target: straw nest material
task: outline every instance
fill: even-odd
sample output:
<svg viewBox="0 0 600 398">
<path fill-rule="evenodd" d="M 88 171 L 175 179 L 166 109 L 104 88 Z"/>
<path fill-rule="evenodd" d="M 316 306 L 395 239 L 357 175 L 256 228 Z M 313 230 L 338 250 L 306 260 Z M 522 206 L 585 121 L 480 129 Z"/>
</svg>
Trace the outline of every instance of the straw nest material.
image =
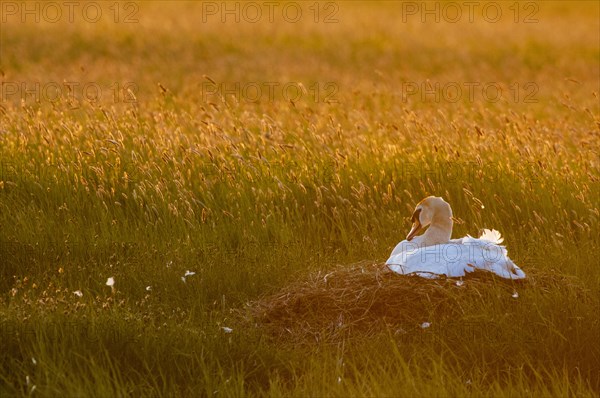
<svg viewBox="0 0 600 398">
<path fill-rule="evenodd" d="M 466 304 L 472 304 L 472 300 L 484 301 L 493 300 L 511 302 L 514 292 L 527 286 L 536 285 L 543 289 L 561 282 L 551 275 L 538 275 L 519 282 L 501 279 L 487 272 L 475 272 L 462 279 L 445 279 L 431 280 L 413 276 L 402 276 L 389 271 L 384 264 L 369 262 L 361 262 L 350 266 L 339 266 L 333 270 L 317 272 L 306 279 L 293 283 L 274 295 L 265 297 L 248 305 L 245 318 L 255 326 L 264 330 L 273 337 L 290 342 L 333 342 L 355 337 L 367 337 L 386 330 L 393 331 L 415 329 L 432 320 L 439 323 L 446 319 L 464 317 Z"/>
</svg>

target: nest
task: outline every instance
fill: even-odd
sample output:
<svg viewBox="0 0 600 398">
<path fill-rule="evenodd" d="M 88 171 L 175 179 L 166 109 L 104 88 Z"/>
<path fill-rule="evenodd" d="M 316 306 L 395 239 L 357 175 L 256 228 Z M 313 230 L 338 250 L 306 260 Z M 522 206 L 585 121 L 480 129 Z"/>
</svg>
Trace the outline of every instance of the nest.
<svg viewBox="0 0 600 398">
<path fill-rule="evenodd" d="M 521 281 L 504 280 L 486 272 L 474 272 L 462 279 L 426 279 L 416 276 L 404 276 L 393 273 L 380 263 L 362 262 L 347 266 L 340 266 L 329 272 L 322 271 L 311 275 L 306 279 L 293 283 L 276 294 L 264 297 L 248 305 L 245 319 L 275 338 L 294 343 L 335 342 L 348 339 L 368 337 L 386 331 L 406 330 L 422 327 L 423 323 L 432 320 L 439 323 L 450 318 L 457 319 L 466 316 L 463 309 L 465 300 L 496 300 L 500 297 L 508 302 L 517 287 L 535 284 L 544 287 L 560 283 L 554 275 L 541 275 Z"/>
</svg>

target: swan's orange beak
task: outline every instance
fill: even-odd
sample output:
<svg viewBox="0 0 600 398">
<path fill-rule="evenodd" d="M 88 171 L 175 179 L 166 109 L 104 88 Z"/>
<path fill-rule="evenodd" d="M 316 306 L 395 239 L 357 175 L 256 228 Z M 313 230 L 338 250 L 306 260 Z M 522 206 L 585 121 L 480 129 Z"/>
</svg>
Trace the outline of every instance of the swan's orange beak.
<svg viewBox="0 0 600 398">
<path fill-rule="evenodd" d="M 411 220 L 413 223 L 412 227 L 409 233 L 406 238 L 406 240 L 411 241 L 414 237 L 422 228 L 422 223 L 421 225 L 419 216 L 422 209 L 416 209 L 411 218 Z"/>
<path fill-rule="evenodd" d="M 422 228 L 422 226 L 420 222 L 417 217 L 417 219 L 414 222 L 410 231 L 406 238 L 406 240 L 411 241 L 414 237 Z"/>
</svg>

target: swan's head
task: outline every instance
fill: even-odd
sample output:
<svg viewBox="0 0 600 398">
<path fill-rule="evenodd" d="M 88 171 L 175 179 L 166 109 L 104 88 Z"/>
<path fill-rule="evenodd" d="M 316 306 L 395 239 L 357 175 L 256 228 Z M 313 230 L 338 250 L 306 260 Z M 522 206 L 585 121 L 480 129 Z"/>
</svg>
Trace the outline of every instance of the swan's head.
<svg viewBox="0 0 600 398">
<path fill-rule="evenodd" d="M 433 223 L 442 223 L 451 222 L 452 212 L 449 204 L 442 199 L 441 197 L 429 196 L 417 204 L 411 220 L 413 223 L 412 227 L 406 238 L 409 241 L 413 239 L 418 232 Z"/>
</svg>

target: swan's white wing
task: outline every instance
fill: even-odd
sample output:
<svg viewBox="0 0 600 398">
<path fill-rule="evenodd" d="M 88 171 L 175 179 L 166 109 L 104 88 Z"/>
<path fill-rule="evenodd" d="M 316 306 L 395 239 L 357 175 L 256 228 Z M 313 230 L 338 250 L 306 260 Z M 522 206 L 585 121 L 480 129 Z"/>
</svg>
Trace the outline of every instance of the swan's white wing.
<svg viewBox="0 0 600 398">
<path fill-rule="evenodd" d="M 463 258 L 464 245 L 453 243 L 445 244 L 414 248 L 411 250 L 406 250 L 391 256 L 386 263 L 391 270 L 397 273 L 406 275 L 411 274 L 429 278 L 435 278 L 445 274 L 448 277 L 461 277 L 475 269 L 466 261 Z"/>
<path fill-rule="evenodd" d="M 525 273 L 508 258 L 506 247 L 490 242 L 489 240 L 477 239 L 467 236 L 462 243 L 464 247 L 462 252 L 463 256 L 462 260 L 467 262 L 477 269 L 488 271 L 492 272 L 501 277 L 508 279 L 522 279 L 526 277 Z M 497 231 L 488 231 L 488 238 L 497 241 L 503 240 Z"/>
<path fill-rule="evenodd" d="M 468 273 L 478 269 L 492 272 L 501 277 L 509 279 L 525 279 L 525 273 L 508 258 L 506 250 L 503 246 L 496 245 L 487 240 L 478 239 L 468 236 L 445 244 L 422 247 L 415 245 L 409 246 L 410 242 L 403 241 L 397 247 L 403 245 L 399 249 L 394 251 L 386 263 L 391 270 L 400 274 L 414 274 L 429 278 L 444 275 L 448 277 L 461 277 Z"/>
</svg>

